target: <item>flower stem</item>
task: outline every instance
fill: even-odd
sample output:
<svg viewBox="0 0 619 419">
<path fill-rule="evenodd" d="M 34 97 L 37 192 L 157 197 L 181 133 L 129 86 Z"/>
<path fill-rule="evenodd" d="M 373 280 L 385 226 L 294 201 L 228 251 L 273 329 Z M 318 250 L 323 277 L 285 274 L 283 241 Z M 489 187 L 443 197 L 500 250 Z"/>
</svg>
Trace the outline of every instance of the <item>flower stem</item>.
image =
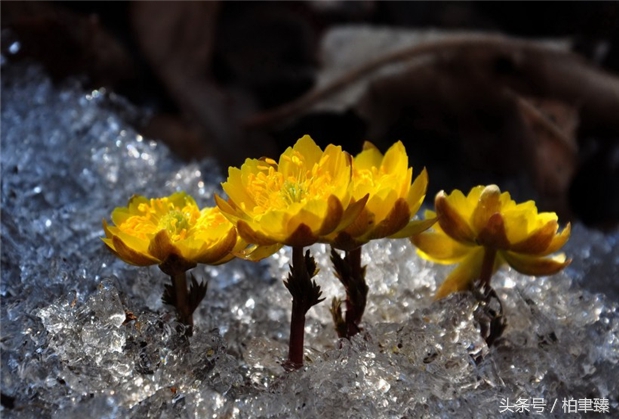
<svg viewBox="0 0 619 419">
<path fill-rule="evenodd" d="M 360 330 L 359 325 L 365 309 L 367 299 L 368 287 L 365 281 L 365 268 L 361 266 L 361 246 L 347 253 L 346 257 L 351 268 L 352 273 L 351 277 L 355 281 L 351 291 L 348 292 L 346 304 L 347 304 L 346 321 L 348 328 L 349 337 L 359 333 Z"/>
<path fill-rule="evenodd" d="M 305 259 L 303 251 L 303 247 L 298 246 L 294 246 L 293 248 L 292 246 L 292 269 L 296 268 L 300 269 L 305 270 Z"/>
<path fill-rule="evenodd" d="M 496 257 L 496 249 L 488 247 L 484 247 L 484 255 L 481 268 L 480 275 L 480 288 L 490 287 L 490 283 L 492 275 L 494 270 L 494 266 Z"/>
<path fill-rule="evenodd" d="M 303 295 L 293 295 L 289 346 L 288 365 L 294 369 L 300 368 L 303 364 L 304 340 L 305 317 L 306 311 L 303 302 Z M 293 264 L 291 268 L 292 276 L 297 281 L 301 281 L 304 279 L 297 277 L 305 275 L 295 275 L 295 271 L 306 271 L 304 256 L 302 247 L 293 247 Z"/>
<path fill-rule="evenodd" d="M 170 276 L 173 284 L 175 299 L 175 305 L 180 321 L 187 326 L 186 333 L 187 336 L 191 336 L 193 332 L 193 311 L 190 306 L 188 295 L 186 276 L 186 272 L 183 271 Z"/>
<path fill-rule="evenodd" d="M 294 369 L 300 368 L 303 364 L 304 340 L 305 313 L 301 304 L 298 299 L 293 299 L 293 304 L 291 318 L 290 336 L 289 347 L 289 351 L 287 363 Z"/>
<path fill-rule="evenodd" d="M 162 299 L 166 304 L 173 305 L 176 309 L 180 321 L 187 326 L 185 332 L 186 336 L 192 336 L 193 330 L 193 313 L 199 303 L 203 298 L 206 292 L 206 286 L 198 284 L 194 277 L 192 280 L 192 288 L 188 293 L 186 271 L 195 267 L 196 263 L 188 262 L 175 254 L 171 254 L 159 267 L 164 273 L 170 276 L 172 283 L 171 285 L 166 285 Z"/>
<path fill-rule="evenodd" d="M 367 300 L 368 287 L 365 281 L 365 268 L 361 264 L 361 254 L 362 248 L 360 247 L 347 252 L 343 260 L 333 248 L 331 252 L 331 260 L 335 269 L 336 276 L 345 288 L 346 292 L 346 304 L 345 327 L 335 324 L 339 337 L 344 337 L 349 338 L 357 334 L 361 330 L 359 326 L 364 312 Z"/>
<path fill-rule="evenodd" d="M 311 279 L 317 272 L 315 261 L 311 256 L 308 250 L 304 256 L 303 248 L 299 246 L 293 247 L 292 264 L 290 267 L 290 273 L 287 279 L 284 283 L 293 297 L 292 308 L 290 332 L 289 351 L 288 358 L 284 365 L 285 368 L 292 370 L 301 368 L 303 365 L 304 339 L 305 315 L 310 308 L 321 301 L 320 296 L 320 287 Z"/>
</svg>

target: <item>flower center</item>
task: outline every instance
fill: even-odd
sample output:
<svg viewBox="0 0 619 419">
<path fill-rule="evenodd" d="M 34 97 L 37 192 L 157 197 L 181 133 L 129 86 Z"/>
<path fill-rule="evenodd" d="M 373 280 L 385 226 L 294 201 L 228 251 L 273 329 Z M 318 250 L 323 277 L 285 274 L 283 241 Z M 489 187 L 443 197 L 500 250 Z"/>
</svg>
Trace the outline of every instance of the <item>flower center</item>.
<svg viewBox="0 0 619 419">
<path fill-rule="evenodd" d="M 375 167 L 370 168 L 372 169 L 356 169 L 353 174 L 355 182 L 359 185 L 364 185 L 370 187 L 380 186 L 382 179 L 383 181 L 384 174 Z"/>
<path fill-rule="evenodd" d="M 172 210 L 161 217 L 158 222 L 157 226 L 158 230 L 166 230 L 169 234 L 172 241 L 181 240 L 186 237 L 188 229 L 190 228 L 190 223 L 184 213 L 178 210 Z"/>
<path fill-rule="evenodd" d="M 249 184 L 248 190 L 257 206 L 250 209 L 256 216 L 274 210 L 284 210 L 297 203 L 303 203 L 312 199 L 318 199 L 328 195 L 332 187 L 330 183 L 331 176 L 318 165 L 309 170 L 304 167 L 301 160 L 294 156 L 290 161 L 297 167 L 287 174 L 278 171 L 276 163 L 270 161 L 268 165 L 259 166 L 259 172 L 255 174 L 250 174 L 248 180 Z"/>
<path fill-rule="evenodd" d="M 306 195 L 307 191 L 304 185 L 289 180 L 285 180 L 280 191 L 281 198 L 289 205 L 295 203 L 302 202 Z"/>
<path fill-rule="evenodd" d="M 251 186 L 250 190 L 257 205 L 253 210 L 257 213 L 263 213 L 270 209 L 284 209 L 295 203 L 303 202 L 307 195 L 308 191 L 306 183 L 300 180 L 301 176 L 296 179 L 294 178 L 285 179 L 282 173 L 276 172 L 273 168 L 269 168 L 268 173 L 259 173 L 255 176 L 251 176 Z"/>
</svg>

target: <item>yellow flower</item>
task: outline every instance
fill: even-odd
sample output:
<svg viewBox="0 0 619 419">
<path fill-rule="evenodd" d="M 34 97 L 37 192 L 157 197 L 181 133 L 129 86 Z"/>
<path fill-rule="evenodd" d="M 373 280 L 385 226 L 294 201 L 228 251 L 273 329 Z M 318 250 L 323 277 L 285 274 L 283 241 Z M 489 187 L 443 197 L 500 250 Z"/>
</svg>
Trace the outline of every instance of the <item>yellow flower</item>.
<svg viewBox="0 0 619 419">
<path fill-rule="evenodd" d="M 384 155 L 372 144 L 366 141 L 362 152 L 354 158 L 353 167 L 352 195 L 354 200 L 359 200 L 366 195 L 370 195 L 367 204 L 354 222 L 341 232 L 329 239 L 335 247 L 345 250 L 351 250 L 371 240 L 385 237 L 398 238 L 409 237 L 429 228 L 436 220 L 412 220 L 424 200 L 429 177 L 424 169 L 411 185 L 413 169 L 408 167 L 408 158 L 404 145 L 398 140 Z"/>
<path fill-rule="evenodd" d="M 135 196 L 130 199 L 127 207 L 116 207 L 111 216 L 114 225 L 109 225 L 103 219 L 103 226 L 106 237 L 102 239 L 109 249 L 121 259 L 129 264 L 144 266 L 156 264 L 161 265 L 172 260 L 178 269 L 185 270 L 195 267 L 197 263 L 216 264 L 226 262 L 234 257 L 231 252 L 237 243 L 237 234 L 233 225 L 221 213 L 217 207 L 200 209 L 192 197 L 183 192 L 177 192 L 168 197 L 149 199 L 142 196 Z"/>
<path fill-rule="evenodd" d="M 438 223 L 434 225 L 433 231 L 424 232 L 410 239 L 418 248 L 419 255 L 434 262 L 449 264 L 459 264 L 450 274 L 437 292 L 437 298 L 441 298 L 455 292 L 468 289 L 475 280 L 485 275 L 489 276 L 506 263 L 518 272 L 528 275 L 550 275 L 558 272 L 570 263 L 562 253 L 552 257 L 546 257 L 559 250 L 570 237 L 570 223 L 558 234 L 558 219 L 556 214 L 547 212 L 539 213 L 533 201 L 516 204 L 507 192 L 502 193 L 496 185 L 474 187 L 466 197 L 458 189 L 447 195 L 442 191 L 437 194 L 435 201 L 436 213 L 426 210 L 426 218 L 438 216 Z M 488 272 L 482 273 L 485 268 Z"/>
<path fill-rule="evenodd" d="M 228 179 L 222 185 L 229 198 L 227 202 L 216 195 L 217 204 L 224 214 L 236 225 L 240 236 L 249 243 L 254 244 L 245 253 L 246 257 L 253 260 L 259 260 L 272 254 L 284 245 L 303 247 L 323 240 L 327 235 L 338 232 L 350 224 L 358 215 L 365 204 L 367 197 L 354 201 L 350 193 L 351 171 L 351 156 L 337 146 L 329 145 L 323 152 L 307 134 L 280 156 L 279 163 L 267 158 L 259 159 L 247 159 L 240 168 L 230 167 Z"/>
</svg>

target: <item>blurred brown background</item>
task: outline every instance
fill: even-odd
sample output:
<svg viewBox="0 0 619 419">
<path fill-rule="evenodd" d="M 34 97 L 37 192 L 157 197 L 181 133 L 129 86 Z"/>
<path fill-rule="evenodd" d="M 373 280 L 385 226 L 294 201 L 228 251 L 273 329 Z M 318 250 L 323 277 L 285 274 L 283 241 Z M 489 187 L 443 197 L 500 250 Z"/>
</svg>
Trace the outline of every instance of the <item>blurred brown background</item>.
<svg viewBox="0 0 619 419">
<path fill-rule="evenodd" d="M 165 142 L 180 158 L 187 160 L 214 157 L 225 167 L 241 164 L 246 157 L 276 156 L 304 134 L 309 134 L 320 144 L 337 143 L 353 154 L 358 152 L 364 140 L 371 140 L 383 150 L 398 139 L 404 142 L 416 172 L 426 165 L 430 175 L 429 198 L 441 189 L 467 189 L 479 183 L 496 183 L 520 200 L 535 198 L 541 209 L 557 211 L 563 220 L 578 220 L 602 229 L 617 227 L 619 216 L 619 2 L 439 2 L 325 1 L 291 2 L 2 2 L 2 55 L 9 61 L 31 60 L 42 63 L 57 83 L 70 76 L 81 76 L 88 88 L 117 92 L 153 116 L 132 122 L 144 136 Z M 410 45 L 410 53 L 428 58 L 427 62 L 380 79 L 354 73 L 354 68 L 342 70 L 342 87 L 363 82 L 363 94 L 339 111 L 315 110 L 314 103 L 331 100 L 337 92 L 333 83 L 317 87 L 316 82 L 328 69 L 320 48 L 328 32 L 347 25 L 383 29 L 395 37 L 401 31 L 444 34 L 451 39 Z M 368 48 L 366 60 L 378 69 L 393 62 Z M 567 42 L 562 51 L 540 48 L 545 38 Z M 476 33 L 472 41 L 452 35 L 452 31 Z M 365 51 L 362 37 L 355 46 Z M 9 49 L 19 41 L 18 50 Z"/>
</svg>

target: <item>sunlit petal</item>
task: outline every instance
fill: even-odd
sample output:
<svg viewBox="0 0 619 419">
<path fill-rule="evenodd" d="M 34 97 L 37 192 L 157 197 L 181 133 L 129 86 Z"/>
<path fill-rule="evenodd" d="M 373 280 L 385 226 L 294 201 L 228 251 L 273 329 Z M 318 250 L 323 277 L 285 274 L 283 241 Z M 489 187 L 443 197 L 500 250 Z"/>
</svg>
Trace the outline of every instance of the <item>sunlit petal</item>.
<svg viewBox="0 0 619 419">
<path fill-rule="evenodd" d="M 454 202 L 456 203 L 460 201 L 466 202 L 466 200 L 459 200 L 448 199 L 446 194 L 442 191 L 437 194 L 435 201 L 435 206 L 436 212 L 439 218 L 438 223 L 443 231 L 455 240 L 465 243 L 471 244 L 475 243 L 475 235 L 467 221 L 459 212 L 459 208 L 452 205 Z"/>
<path fill-rule="evenodd" d="M 531 233 L 527 238 L 517 243 L 512 244 L 509 248 L 512 252 L 527 254 L 541 254 L 547 250 L 555 237 L 555 235 L 558 229 L 558 221 L 552 220 Z"/>
<path fill-rule="evenodd" d="M 263 246 L 268 245 L 272 245 L 276 243 L 276 241 L 264 234 L 259 231 L 253 230 L 248 223 L 240 219 L 237 223 L 237 229 L 238 233 L 246 242 Z"/>
<path fill-rule="evenodd" d="M 462 244 L 443 234 L 435 232 L 424 232 L 410 238 L 418 250 L 419 255 L 425 259 L 444 264 L 451 264 L 459 262 L 470 253 L 480 247 Z"/>
<path fill-rule="evenodd" d="M 148 253 L 157 259 L 162 261 L 166 259 L 170 254 L 174 254 L 179 255 L 180 251 L 172 244 L 166 230 L 160 230 L 155 236 L 153 240 L 149 243 Z"/>
<path fill-rule="evenodd" d="M 256 262 L 268 257 L 279 251 L 283 246 L 283 244 L 278 244 L 267 246 L 251 245 L 244 250 L 237 253 L 236 252 L 236 256 L 242 259 L 249 260 Z"/>
<path fill-rule="evenodd" d="M 499 189 L 496 185 L 489 185 L 484 188 L 474 209 L 471 218 L 471 225 L 476 232 L 479 233 L 485 228 L 488 221 L 494 214 L 500 213 L 501 209 L 500 197 L 501 193 Z"/>
<path fill-rule="evenodd" d="M 553 236 L 552 240 L 548 247 L 542 252 L 540 252 L 540 255 L 545 256 L 555 252 L 562 248 L 568 240 L 570 236 L 571 232 L 571 225 L 569 222 L 564 229 L 560 233 Z"/>
<path fill-rule="evenodd" d="M 337 228 L 341 221 L 344 214 L 344 209 L 340 201 L 333 195 L 328 197 L 327 206 L 327 210 L 322 222 L 321 226 L 317 233 L 317 234 L 321 236 L 325 236 L 331 233 Z"/>
<path fill-rule="evenodd" d="M 506 262 L 514 269 L 522 274 L 539 276 L 555 274 L 567 266 L 571 263 L 571 259 L 566 259 L 565 254 L 559 254 L 553 257 L 539 257 L 519 254 L 517 253 L 507 251 L 501 253 Z"/>
<path fill-rule="evenodd" d="M 424 168 L 421 172 L 415 179 L 409 190 L 408 195 L 406 198 L 412 213 L 416 214 L 423 202 L 425 197 L 428 184 L 428 174 L 426 169 Z"/>
<path fill-rule="evenodd" d="M 386 237 L 396 233 L 406 227 L 412 215 L 411 214 L 408 204 L 404 198 L 398 198 L 393 205 L 387 216 L 377 223 L 371 231 L 369 237 L 370 239 L 374 239 Z"/>
<path fill-rule="evenodd" d="M 115 235 L 112 239 L 114 253 L 123 260 L 128 263 L 134 265 L 141 266 L 145 266 L 162 263 L 162 261 L 148 255 L 135 251 L 126 245 L 121 239 L 116 236 Z"/>
<path fill-rule="evenodd" d="M 494 249 L 507 249 L 511 246 L 506 236 L 503 216 L 499 213 L 493 213 L 485 223 L 483 227 L 479 232 L 476 239 L 478 244 Z"/>
<path fill-rule="evenodd" d="M 474 281 L 479 277 L 484 253 L 483 248 L 477 248 L 466 256 L 448 276 L 440 286 L 435 296 L 436 299 L 441 299 L 453 293 L 463 291 L 470 289 Z"/>
<path fill-rule="evenodd" d="M 423 232 L 434 226 L 437 221 L 437 218 L 432 218 L 428 219 L 418 220 L 413 220 L 409 221 L 407 225 L 402 229 L 396 233 L 388 236 L 390 238 L 399 239 L 406 238 L 410 238 Z"/>
</svg>

